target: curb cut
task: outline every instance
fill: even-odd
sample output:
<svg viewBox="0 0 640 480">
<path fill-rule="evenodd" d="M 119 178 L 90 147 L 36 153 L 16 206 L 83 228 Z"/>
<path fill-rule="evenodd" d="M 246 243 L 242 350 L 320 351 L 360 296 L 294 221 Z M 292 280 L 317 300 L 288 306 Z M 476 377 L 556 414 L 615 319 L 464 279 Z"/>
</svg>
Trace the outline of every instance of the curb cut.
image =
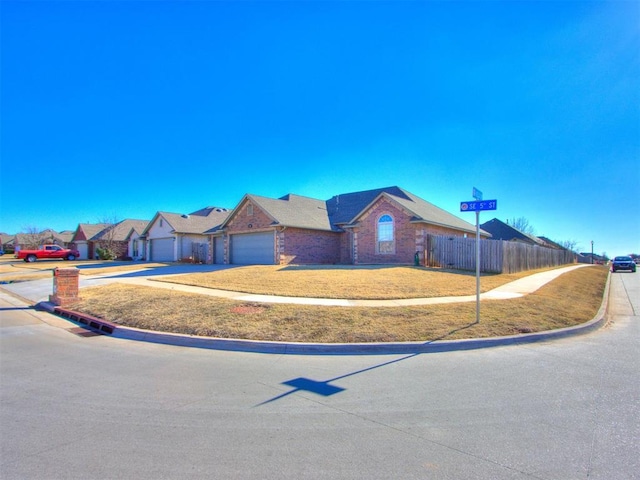
<svg viewBox="0 0 640 480">
<path fill-rule="evenodd" d="M 37 306 L 57 315 L 62 316 L 73 322 L 120 339 L 176 346 L 217 350 L 272 354 L 325 355 L 383 355 L 433 353 L 470 350 L 502 346 L 520 345 L 560 339 L 589 333 L 600 328 L 607 323 L 607 315 L 611 276 L 609 273 L 606 283 L 601 306 L 595 317 L 586 323 L 561 329 L 502 337 L 423 342 L 367 343 L 334 344 L 322 343 L 295 343 L 230 339 L 197 336 L 173 333 L 167 333 L 122 326 L 88 315 L 61 308 L 47 302 L 40 302 Z"/>
</svg>

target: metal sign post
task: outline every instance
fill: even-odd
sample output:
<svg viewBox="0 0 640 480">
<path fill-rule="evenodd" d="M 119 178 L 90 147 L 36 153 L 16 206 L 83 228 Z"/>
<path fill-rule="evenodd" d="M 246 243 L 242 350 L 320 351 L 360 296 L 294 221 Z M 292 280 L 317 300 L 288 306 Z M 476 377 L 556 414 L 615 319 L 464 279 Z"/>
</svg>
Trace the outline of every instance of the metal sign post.
<svg viewBox="0 0 640 480">
<path fill-rule="evenodd" d="M 487 210 L 497 210 L 497 200 L 491 200 L 483 201 L 482 199 L 483 193 L 474 187 L 473 190 L 473 196 L 477 201 L 462 202 L 460 207 L 462 212 L 475 211 L 476 215 L 476 323 L 479 323 L 480 319 L 480 230 L 479 226 L 480 222 L 480 211 Z"/>
</svg>

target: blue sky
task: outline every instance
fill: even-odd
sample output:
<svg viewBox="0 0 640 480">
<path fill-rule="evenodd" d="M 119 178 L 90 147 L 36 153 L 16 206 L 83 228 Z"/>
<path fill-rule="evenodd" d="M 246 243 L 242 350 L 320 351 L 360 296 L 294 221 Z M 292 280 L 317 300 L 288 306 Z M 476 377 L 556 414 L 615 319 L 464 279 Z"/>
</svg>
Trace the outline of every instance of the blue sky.
<svg viewBox="0 0 640 480">
<path fill-rule="evenodd" d="M 15 233 L 30 227 L 64 230 L 112 217 L 150 219 L 158 211 L 188 213 L 209 205 L 233 208 L 246 192 L 275 198 L 290 193 L 325 199 L 337 194 L 397 185 L 473 223 L 475 215 L 460 212 L 460 202 L 470 200 L 473 186 L 483 191 L 485 199 L 498 199 L 498 211 L 482 213 L 480 221 L 525 217 L 538 233 L 557 241 L 575 240 L 580 250 L 611 254 L 640 253 L 640 3 L 635 1 L 227 1 L 1 1 L 1 127 L 0 232 Z"/>
</svg>

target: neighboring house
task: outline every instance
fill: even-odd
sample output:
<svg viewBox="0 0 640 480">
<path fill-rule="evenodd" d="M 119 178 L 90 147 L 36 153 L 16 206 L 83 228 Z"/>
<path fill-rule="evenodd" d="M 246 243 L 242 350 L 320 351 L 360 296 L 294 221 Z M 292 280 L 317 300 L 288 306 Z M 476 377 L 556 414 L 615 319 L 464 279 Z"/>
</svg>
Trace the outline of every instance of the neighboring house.
<svg viewBox="0 0 640 480">
<path fill-rule="evenodd" d="M 587 252 L 582 252 L 580 255 L 586 260 L 579 263 L 601 264 L 605 264 L 608 262 L 608 258 L 604 256 Z"/>
<path fill-rule="evenodd" d="M 392 187 L 338 195 L 326 201 L 290 194 L 277 199 L 246 194 L 220 226 L 209 231 L 212 240 L 210 254 L 215 263 L 244 264 L 412 264 L 416 254 L 423 260 L 428 234 L 460 236 L 475 235 L 475 226 L 398 187 Z M 482 236 L 487 237 L 488 233 L 481 231 Z"/>
<path fill-rule="evenodd" d="M 496 218 L 491 220 L 480 225 L 481 229 L 491 234 L 491 240 L 501 240 L 525 243 L 525 244 L 541 246 L 546 246 L 544 241 L 533 235 L 526 234 L 502 221 Z"/>
<path fill-rule="evenodd" d="M 145 220 L 126 219 L 114 225 L 109 225 L 91 238 L 89 242 L 93 244 L 94 251 L 100 248 L 107 248 L 113 252 L 117 259 L 139 259 L 144 257 L 144 250 L 140 253 L 141 248 L 136 242 L 145 229 L 149 222 Z M 138 249 L 134 251 L 134 245 Z"/>
<path fill-rule="evenodd" d="M 206 263 L 210 261 L 209 254 L 210 249 L 209 242 L 210 236 L 206 232 L 220 225 L 225 219 L 229 212 L 226 208 L 216 207 L 206 207 L 195 212 L 188 214 L 183 214 L 164 212 L 157 212 L 142 233 L 146 240 L 147 260 L 159 262 L 174 261 L 185 261 Z"/>
<path fill-rule="evenodd" d="M 72 238 L 72 246 L 81 253 L 79 259 L 92 259 L 96 258 L 95 246 L 92 239 L 110 225 L 106 223 L 90 224 L 83 223 L 85 224 L 79 224 Z"/>
<path fill-rule="evenodd" d="M 101 223 L 95 224 L 79 224 L 72 238 L 72 244 L 80 253 L 80 259 L 94 259 L 98 258 L 98 248 L 108 248 L 114 252 L 117 258 L 121 259 L 128 258 L 134 258 L 135 256 L 131 254 L 131 237 L 138 236 L 146 227 L 149 221 L 143 220 L 126 219 L 116 224 Z M 144 253 L 140 256 L 144 257 Z"/>
<path fill-rule="evenodd" d="M 567 250 L 567 249 L 556 242 L 553 241 L 547 237 L 543 236 L 538 236 L 537 238 L 543 242 L 545 247 L 557 249 Z"/>
<path fill-rule="evenodd" d="M 15 235 L 5 234 L 7 233 L 0 233 L 0 249 L 5 253 L 12 253 L 14 250 L 14 241 Z"/>
<path fill-rule="evenodd" d="M 143 234 L 144 231 L 149 222 L 145 221 L 142 228 L 134 226 L 130 231 L 126 239 L 128 246 L 128 257 L 134 260 L 146 260 L 146 240 Z"/>
<path fill-rule="evenodd" d="M 72 232 L 66 231 L 59 233 L 49 228 L 38 233 L 20 233 L 15 235 L 13 239 L 13 248 L 17 251 L 30 248 L 37 248 L 41 245 L 46 244 L 55 244 L 65 248 L 67 248 L 71 242 Z"/>
</svg>

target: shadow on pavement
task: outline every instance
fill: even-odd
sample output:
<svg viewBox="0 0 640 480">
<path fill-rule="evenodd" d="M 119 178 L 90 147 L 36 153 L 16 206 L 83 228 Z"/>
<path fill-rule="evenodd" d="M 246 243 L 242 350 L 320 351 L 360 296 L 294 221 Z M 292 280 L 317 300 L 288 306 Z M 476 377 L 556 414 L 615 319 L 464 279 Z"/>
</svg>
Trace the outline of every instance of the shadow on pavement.
<svg viewBox="0 0 640 480">
<path fill-rule="evenodd" d="M 346 389 L 335 385 L 331 385 L 332 382 L 360 374 L 379 368 L 406 360 L 417 356 L 423 354 L 419 352 L 407 355 L 403 357 L 352 372 L 323 381 L 319 381 L 303 377 L 300 377 L 282 382 L 282 384 L 293 388 L 293 389 L 256 405 L 258 407 L 278 400 L 287 396 L 301 391 L 305 391 L 326 397 L 331 396 L 346 390 Z M 471 327 L 476 324 L 474 322 L 462 327 L 454 330 L 438 338 L 425 342 L 424 345 L 443 340 L 453 334 Z"/>
</svg>

